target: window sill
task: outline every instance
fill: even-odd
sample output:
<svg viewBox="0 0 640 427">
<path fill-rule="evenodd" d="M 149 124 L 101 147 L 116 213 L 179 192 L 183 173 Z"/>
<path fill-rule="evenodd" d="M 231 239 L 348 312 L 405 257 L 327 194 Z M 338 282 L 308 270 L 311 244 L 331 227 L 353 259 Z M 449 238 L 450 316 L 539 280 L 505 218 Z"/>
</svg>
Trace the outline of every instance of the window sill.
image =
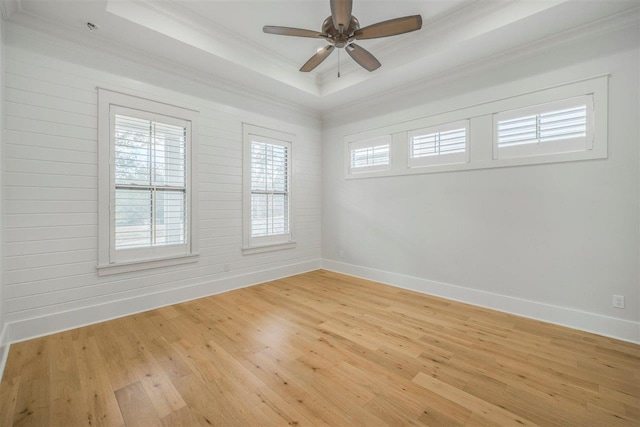
<svg viewBox="0 0 640 427">
<path fill-rule="evenodd" d="M 124 262 L 102 265 L 97 265 L 98 276 L 105 276 L 130 272 L 151 269 L 197 262 L 199 255 L 198 253 L 191 254 L 172 257 L 148 260 L 144 260 L 129 262 Z"/>
<path fill-rule="evenodd" d="M 247 247 L 243 247 L 243 254 L 246 255 L 282 250 L 291 249 L 296 247 L 296 241 L 290 241 L 288 242 L 270 244 L 258 246 Z"/>
</svg>

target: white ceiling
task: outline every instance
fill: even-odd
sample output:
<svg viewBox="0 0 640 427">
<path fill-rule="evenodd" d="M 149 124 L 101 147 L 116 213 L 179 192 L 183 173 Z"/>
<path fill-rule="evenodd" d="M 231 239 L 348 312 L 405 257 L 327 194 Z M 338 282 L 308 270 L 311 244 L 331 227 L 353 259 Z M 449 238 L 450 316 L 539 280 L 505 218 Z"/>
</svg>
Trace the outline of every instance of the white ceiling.
<svg viewBox="0 0 640 427">
<path fill-rule="evenodd" d="M 337 77 L 338 55 L 336 51 L 312 73 L 302 73 L 297 70 L 326 41 L 264 34 L 262 25 L 291 26 L 319 31 L 323 20 L 330 15 L 329 0 L 247 1 L 191 0 L 3 0 L 4 16 L 8 20 L 75 38 L 98 48 L 107 44 L 120 46 L 128 51 L 141 53 L 175 63 L 218 81 L 228 82 L 276 98 L 322 112 L 444 73 L 450 70 L 598 20 L 637 6 L 638 1 L 616 0 L 439 0 L 405 1 L 354 0 L 353 12 L 363 27 L 376 22 L 407 15 L 422 14 L 423 30 L 399 36 L 358 42 L 378 57 L 383 66 L 370 74 L 358 66 L 340 49 L 341 78 Z M 85 25 L 88 21 L 99 25 L 99 30 L 90 33 Z"/>
</svg>

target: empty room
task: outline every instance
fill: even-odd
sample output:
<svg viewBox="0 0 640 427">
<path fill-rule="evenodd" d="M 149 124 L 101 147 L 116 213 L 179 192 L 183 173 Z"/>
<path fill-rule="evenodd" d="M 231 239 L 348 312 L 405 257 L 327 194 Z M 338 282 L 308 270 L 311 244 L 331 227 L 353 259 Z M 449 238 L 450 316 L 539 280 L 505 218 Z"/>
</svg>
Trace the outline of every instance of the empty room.
<svg viewBox="0 0 640 427">
<path fill-rule="evenodd" d="M 255 426 L 640 426 L 640 2 L 627 0 L 0 0 L 0 426 L 240 427 Z"/>
</svg>

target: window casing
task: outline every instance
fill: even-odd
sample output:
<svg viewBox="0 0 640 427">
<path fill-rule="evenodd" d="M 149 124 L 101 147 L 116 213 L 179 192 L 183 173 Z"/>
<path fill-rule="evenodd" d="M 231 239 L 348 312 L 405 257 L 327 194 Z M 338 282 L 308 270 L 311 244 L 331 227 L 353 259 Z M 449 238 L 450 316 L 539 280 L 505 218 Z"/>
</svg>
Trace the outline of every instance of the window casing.
<svg viewBox="0 0 640 427">
<path fill-rule="evenodd" d="M 292 195 L 292 145 L 293 135 L 283 133 L 251 125 L 244 124 L 243 163 L 243 205 L 244 231 L 243 248 L 245 253 L 258 252 L 293 246 Z"/>
<path fill-rule="evenodd" d="M 409 167 L 420 167 L 434 165 L 465 163 L 469 161 L 469 127 L 468 120 L 455 122 L 421 129 L 413 130 L 408 132 L 409 154 Z"/>
<path fill-rule="evenodd" d="M 195 147 L 193 131 L 197 116 L 196 112 L 140 98 L 100 89 L 99 94 L 99 257 L 98 264 L 99 274 L 111 274 L 186 262 L 188 258 L 197 255 L 197 244 L 193 238 L 195 211 L 192 195 L 194 191 L 194 169 L 192 163 Z"/>
</svg>

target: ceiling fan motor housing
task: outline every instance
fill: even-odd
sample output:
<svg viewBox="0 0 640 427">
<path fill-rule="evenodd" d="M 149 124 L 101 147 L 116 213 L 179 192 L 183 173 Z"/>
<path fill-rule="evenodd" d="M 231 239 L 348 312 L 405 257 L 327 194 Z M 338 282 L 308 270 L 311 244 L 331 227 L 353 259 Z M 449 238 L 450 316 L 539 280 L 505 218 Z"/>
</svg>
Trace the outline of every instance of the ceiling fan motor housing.
<svg viewBox="0 0 640 427">
<path fill-rule="evenodd" d="M 360 28 L 359 22 L 357 18 L 352 15 L 349 26 L 343 33 L 340 33 L 339 29 L 336 29 L 333 24 L 332 16 L 327 17 L 322 24 L 322 33 L 328 35 L 328 40 L 337 48 L 344 48 L 349 42 L 349 38 L 354 32 Z"/>
</svg>

